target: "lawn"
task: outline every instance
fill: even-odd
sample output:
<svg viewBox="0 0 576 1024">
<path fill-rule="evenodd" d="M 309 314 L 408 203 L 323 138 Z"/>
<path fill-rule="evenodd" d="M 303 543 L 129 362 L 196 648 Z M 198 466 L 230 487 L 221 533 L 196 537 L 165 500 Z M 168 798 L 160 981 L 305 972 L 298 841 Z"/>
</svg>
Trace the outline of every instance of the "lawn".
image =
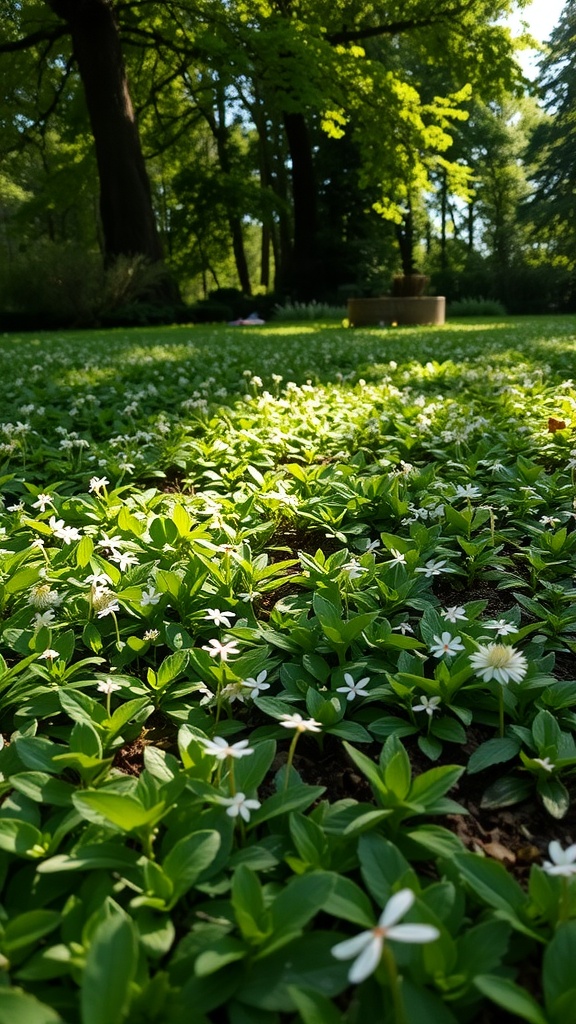
<svg viewBox="0 0 576 1024">
<path fill-rule="evenodd" d="M 492 1021 L 576 1022 L 576 812 L 572 800 L 576 755 L 576 491 L 576 318 L 542 317 L 448 323 L 444 328 L 346 329 L 325 322 L 250 327 L 204 326 L 54 333 L 0 337 L 0 594 L 2 602 L 0 676 L 0 877 L 1 1024 L 190 1024 L 229 1024 L 487 1024 Z"/>
</svg>

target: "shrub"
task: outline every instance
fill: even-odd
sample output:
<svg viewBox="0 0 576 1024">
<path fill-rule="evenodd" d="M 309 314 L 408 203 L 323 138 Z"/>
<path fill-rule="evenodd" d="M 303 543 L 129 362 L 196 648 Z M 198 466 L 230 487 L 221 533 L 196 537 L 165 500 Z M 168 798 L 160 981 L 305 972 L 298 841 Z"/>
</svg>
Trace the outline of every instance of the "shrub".
<svg viewBox="0 0 576 1024">
<path fill-rule="evenodd" d="M 283 304 L 275 304 L 273 312 L 273 319 L 286 321 L 301 320 L 315 321 L 320 320 L 336 320 L 341 321 L 346 315 L 346 308 L 313 301 L 307 303 L 287 301 Z"/>
<path fill-rule="evenodd" d="M 448 307 L 448 313 L 450 317 L 458 318 L 465 317 L 501 316 L 506 315 L 506 310 L 502 303 L 496 300 L 480 298 L 476 299 L 472 298 L 464 298 L 464 299 L 450 303 Z"/>
</svg>

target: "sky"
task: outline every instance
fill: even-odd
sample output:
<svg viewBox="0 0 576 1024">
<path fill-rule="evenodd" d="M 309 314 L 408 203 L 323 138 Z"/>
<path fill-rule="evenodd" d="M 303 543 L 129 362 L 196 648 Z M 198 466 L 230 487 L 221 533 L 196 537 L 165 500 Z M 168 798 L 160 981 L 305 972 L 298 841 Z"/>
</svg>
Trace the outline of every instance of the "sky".
<svg viewBox="0 0 576 1024">
<path fill-rule="evenodd" d="M 529 30 L 534 37 L 541 41 L 547 40 L 558 22 L 564 5 L 564 0 L 532 0 L 532 3 L 519 14 L 509 19 L 509 23 L 514 31 L 521 31 L 521 21 L 527 22 Z M 520 64 L 528 76 L 533 77 L 536 72 L 535 65 L 539 55 L 532 51 L 525 51 L 519 55 Z"/>
</svg>

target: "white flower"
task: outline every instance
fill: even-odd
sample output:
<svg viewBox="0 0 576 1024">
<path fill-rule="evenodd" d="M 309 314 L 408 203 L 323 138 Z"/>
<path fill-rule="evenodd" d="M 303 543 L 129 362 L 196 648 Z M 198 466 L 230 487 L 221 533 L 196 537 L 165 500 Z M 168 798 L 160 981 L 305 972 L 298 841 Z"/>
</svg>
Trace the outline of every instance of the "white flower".
<svg viewBox="0 0 576 1024">
<path fill-rule="evenodd" d="M 362 550 L 367 553 L 372 552 L 376 550 L 381 546 L 381 542 L 377 539 L 372 541 L 367 538 L 362 540 Z"/>
<path fill-rule="evenodd" d="M 518 630 L 516 626 L 504 619 L 499 619 L 491 622 L 487 622 L 483 624 L 486 629 L 494 630 L 497 636 L 506 636 L 506 635 L 518 632 Z"/>
<path fill-rule="evenodd" d="M 159 630 L 155 629 L 151 629 L 144 632 L 143 639 L 146 641 L 154 641 L 158 639 L 160 634 Z"/>
<path fill-rule="evenodd" d="M 390 548 L 390 553 L 393 557 L 389 560 L 387 562 L 388 565 L 406 565 L 406 559 L 405 555 L 397 550 L 398 549 Z"/>
<path fill-rule="evenodd" d="M 28 601 L 28 603 L 38 610 L 43 611 L 51 608 L 58 607 L 61 603 L 61 598 L 56 591 L 52 590 L 49 584 L 38 584 L 32 587 Z"/>
<path fill-rule="evenodd" d="M 364 677 L 356 682 L 350 673 L 344 672 L 344 678 L 346 685 L 337 688 L 337 692 L 346 693 L 346 699 L 349 701 L 353 700 L 356 696 L 368 696 L 368 691 L 363 688 L 364 684 L 369 683 L 369 677 Z"/>
<path fill-rule="evenodd" d="M 233 744 L 229 744 L 225 738 L 217 736 L 212 740 L 205 738 L 198 740 L 204 747 L 207 753 L 211 754 L 219 760 L 223 760 L 228 757 L 239 758 L 252 754 L 255 750 L 248 746 L 249 741 L 245 739 L 237 742 Z"/>
<path fill-rule="evenodd" d="M 391 897 L 381 915 L 376 926 L 334 946 L 330 952 L 340 961 L 355 958 L 348 974 L 348 980 L 354 984 L 362 982 L 377 968 L 381 958 L 384 943 L 386 939 L 410 943 L 425 943 L 436 940 L 440 934 L 434 926 L 422 924 L 396 924 L 412 906 L 415 899 L 414 893 L 409 889 L 403 889 Z"/>
<path fill-rule="evenodd" d="M 233 818 L 240 816 L 244 821 L 248 822 L 250 818 L 250 811 L 259 809 L 261 805 L 260 801 L 253 799 L 248 799 L 243 792 L 237 792 L 234 796 L 227 798 L 220 797 L 218 802 L 222 805 L 227 807 L 226 814 Z"/>
<path fill-rule="evenodd" d="M 250 688 L 250 692 L 249 696 L 254 699 L 260 695 L 260 692 L 270 688 L 270 684 L 265 681 L 267 677 L 267 670 L 262 670 L 257 676 L 256 678 L 250 677 L 241 683 L 242 687 Z"/>
<path fill-rule="evenodd" d="M 359 562 L 353 558 L 341 567 L 341 571 L 347 574 L 350 580 L 353 580 L 361 577 L 367 570 L 366 568 L 359 564 Z"/>
<path fill-rule="evenodd" d="M 539 522 L 546 526 L 553 527 L 559 523 L 560 523 L 560 519 L 556 517 L 552 516 L 547 516 L 545 515 L 540 518 Z"/>
<path fill-rule="evenodd" d="M 430 651 L 437 659 L 445 655 L 451 656 L 463 650 L 464 646 L 461 641 L 460 637 L 453 637 L 448 631 L 444 631 L 439 638 L 436 634 L 433 638 L 433 642 L 430 646 Z"/>
<path fill-rule="evenodd" d="M 52 504 L 52 500 L 51 496 L 47 494 L 42 493 L 37 495 L 36 501 L 32 503 L 32 508 L 38 508 L 42 512 L 44 512 L 48 506 Z"/>
<path fill-rule="evenodd" d="M 232 621 L 235 617 L 235 613 L 228 611 L 223 611 L 216 609 L 208 608 L 203 618 L 214 623 L 215 626 L 221 626 L 230 627 Z"/>
<path fill-rule="evenodd" d="M 443 572 L 453 572 L 454 570 L 447 566 L 447 562 L 446 559 L 437 560 L 431 559 L 426 562 L 425 567 L 416 567 L 415 572 L 424 574 L 428 578 L 436 575 L 440 575 Z"/>
<path fill-rule="evenodd" d="M 110 561 L 111 561 L 119 565 L 120 571 L 123 572 L 128 568 L 138 563 L 137 557 L 131 553 L 115 551 L 110 556 Z"/>
<path fill-rule="evenodd" d="M 532 759 L 534 763 L 539 765 L 543 769 L 549 772 L 553 772 L 556 766 L 551 762 L 549 756 L 544 758 L 534 758 Z"/>
<path fill-rule="evenodd" d="M 110 481 L 105 477 L 99 478 L 95 476 L 90 479 L 89 486 L 89 492 L 93 492 L 99 494 L 101 490 L 109 485 Z"/>
<path fill-rule="evenodd" d="M 55 620 L 55 613 L 51 608 L 46 611 L 41 613 L 40 612 L 36 612 L 33 619 L 33 623 L 35 632 L 44 627 L 49 628 L 52 626 Z"/>
<path fill-rule="evenodd" d="M 55 659 L 60 657 L 59 652 L 53 649 L 48 648 L 39 655 L 39 659 L 44 659 L 52 661 Z"/>
<path fill-rule="evenodd" d="M 140 604 L 143 607 L 157 605 L 161 598 L 161 594 L 157 592 L 154 586 L 150 585 L 148 590 L 143 590 L 141 597 Z"/>
<path fill-rule="evenodd" d="M 112 583 L 112 579 L 104 572 L 98 572 L 91 574 L 85 578 L 85 582 L 91 584 L 95 588 L 102 586 L 106 586 L 107 584 Z"/>
<path fill-rule="evenodd" d="M 432 717 L 435 711 L 439 710 L 439 706 L 441 703 L 441 696 L 435 696 L 428 698 L 424 695 L 420 695 L 420 704 L 414 705 L 413 706 L 412 710 L 417 711 L 424 711 L 430 717 Z"/>
<path fill-rule="evenodd" d="M 115 594 L 106 587 L 93 586 L 92 591 L 92 606 L 99 619 L 109 614 L 119 611 L 119 606 Z"/>
<path fill-rule="evenodd" d="M 65 544 L 69 544 L 82 538 L 82 533 L 75 527 L 65 525 L 54 531 L 54 536 L 62 540 Z"/>
<path fill-rule="evenodd" d="M 475 498 L 481 496 L 481 489 L 468 483 L 466 486 L 458 485 L 456 488 L 454 496 L 456 498 Z"/>
<path fill-rule="evenodd" d="M 115 554 L 118 554 L 119 545 L 123 543 L 122 538 L 116 535 L 112 537 L 108 537 L 106 533 L 104 533 L 101 540 L 97 541 L 97 546 L 110 550 Z"/>
<path fill-rule="evenodd" d="M 399 631 L 403 635 L 409 634 L 413 634 L 414 630 L 410 623 L 406 622 L 402 622 L 397 625 L 393 627 L 393 631 Z"/>
<path fill-rule="evenodd" d="M 465 608 L 461 606 L 451 606 L 441 612 L 441 615 L 445 620 L 454 624 L 459 621 L 467 621 L 467 618 Z"/>
<path fill-rule="evenodd" d="M 219 656 L 224 661 L 228 660 L 228 656 L 241 653 L 235 641 L 230 641 L 224 644 L 213 637 L 206 646 L 205 644 L 202 649 L 208 652 L 211 657 Z"/>
<path fill-rule="evenodd" d="M 570 845 L 567 849 L 563 849 L 558 841 L 554 840 L 549 843 L 548 852 L 550 857 L 550 861 L 544 861 L 543 866 L 543 870 L 550 875 L 558 875 L 567 877 L 576 874 L 576 844 Z"/>
<path fill-rule="evenodd" d="M 116 682 L 111 679 L 107 679 L 99 681 L 97 688 L 98 692 L 104 693 L 106 695 L 110 695 L 116 691 L 121 690 L 121 684 Z"/>
<path fill-rule="evenodd" d="M 480 646 L 478 651 L 470 656 L 470 663 L 485 683 L 494 679 L 505 686 L 509 681 L 520 682 L 524 677 L 529 667 L 526 658 L 518 651 L 514 647 L 490 642 L 487 646 Z"/>
<path fill-rule="evenodd" d="M 305 721 L 299 713 L 285 714 L 280 716 L 280 724 L 286 728 L 292 728 L 300 732 L 310 731 L 313 732 L 321 732 L 321 724 L 312 718 Z"/>
</svg>

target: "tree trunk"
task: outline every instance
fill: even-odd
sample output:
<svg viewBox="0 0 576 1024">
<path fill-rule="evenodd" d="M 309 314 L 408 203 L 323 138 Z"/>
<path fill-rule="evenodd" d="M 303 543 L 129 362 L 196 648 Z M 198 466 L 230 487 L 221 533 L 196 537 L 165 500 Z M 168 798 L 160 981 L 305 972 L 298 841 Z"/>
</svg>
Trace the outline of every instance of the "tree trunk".
<svg viewBox="0 0 576 1024">
<path fill-rule="evenodd" d="M 162 250 L 153 212 L 150 187 L 127 81 L 118 28 L 111 3 L 107 0 L 46 0 L 51 9 L 67 23 L 71 34 L 74 54 L 83 86 L 93 134 L 100 182 L 100 212 L 104 237 L 106 263 L 110 263 L 118 256 L 143 255 L 153 263 L 162 260 Z"/>
<path fill-rule="evenodd" d="M 291 257 L 286 273 L 286 279 L 282 282 L 283 290 L 300 299 L 309 300 L 316 296 L 318 286 L 317 277 L 317 193 L 312 153 L 312 147 L 307 125 L 303 113 L 284 113 L 284 122 L 292 167 L 292 195 L 293 201 L 294 235 Z"/>
<path fill-rule="evenodd" d="M 407 276 L 413 275 L 418 273 L 414 259 L 414 237 L 412 211 L 408 209 L 402 224 L 396 226 L 396 233 L 400 251 L 403 273 Z"/>
</svg>

